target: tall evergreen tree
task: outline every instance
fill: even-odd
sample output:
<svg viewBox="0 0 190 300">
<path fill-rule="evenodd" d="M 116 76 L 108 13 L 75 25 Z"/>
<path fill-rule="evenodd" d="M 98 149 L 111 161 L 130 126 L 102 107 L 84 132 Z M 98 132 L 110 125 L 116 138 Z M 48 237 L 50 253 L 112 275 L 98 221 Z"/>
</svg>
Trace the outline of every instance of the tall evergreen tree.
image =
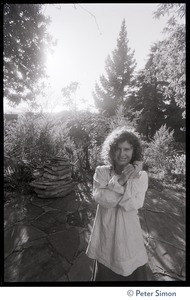
<svg viewBox="0 0 190 300">
<path fill-rule="evenodd" d="M 128 101 L 128 108 L 133 108 L 134 115 L 139 111 L 138 128 L 139 132 L 143 133 L 148 138 L 152 138 L 155 132 L 159 129 L 162 124 L 166 124 L 170 129 L 174 129 L 174 137 L 176 141 L 184 141 L 185 119 L 184 121 L 185 113 L 185 27 L 183 23 L 185 12 L 185 4 L 179 3 L 168 3 L 158 5 L 158 9 L 154 14 L 156 18 L 158 18 L 168 13 L 170 17 L 167 25 L 165 31 L 167 34 L 165 39 L 155 44 L 151 49 L 150 57 L 144 69 L 137 75 L 136 82 L 137 91 Z M 179 24 L 179 20 L 181 20 L 182 24 Z M 133 113 L 131 117 L 133 119 Z"/>
<path fill-rule="evenodd" d="M 132 53 L 128 44 L 129 42 L 127 36 L 125 18 L 122 22 L 121 29 L 117 41 L 117 45 L 114 51 L 112 51 L 112 58 L 109 54 L 105 62 L 105 69 L 108 76 L 100 75 L 100 85 L 96 83 L 95 87 L 95 91 L 93 91 L 93 95 L 96 107 L 104 114 L 110 116 L 115 115 L 118 108 L 121 104 L 124 108 L 128 95 L 129 97 L 129 89 L 132 85 L 133 75 L 134 70 L 136 66 L 136 62 L 134 58 L 134 50 Z"/>
<path fill-rule="evenodd" d="M 139 72 L 136 78 L 136 86 L 138 90 L 135 95 L 132 96 L 128 102 L 128 107 L 132 108 L 134 112 L 138 111 L 142 111 L 139 119 L 137 122 L 137 130 L 141 133 L 145 135 L 148 139 L 152 137 L 155 133 L 157 129 L 161 127 L 164 117 L 164 112 L 165 106 L 162 100 L 162 95 L 158 81 L 157 81 L 155 68 L 152 67 L 152 63 L 154 54 L 157 50 L 157 45 L 153 45 L 151 49 L 151 53 L 145 67 L 145 69 Z"/>
<path fill-rule="evenodd" d="M 162 125 L 166 124 L 166 126 L 173 130 L 174 128 L 174 138 L 178 141 L 183 141 L 184 135 L 181 129 L 185 126 L 182 116 L 183 109 L 178 106 L 174 98 L 165 94 L 165 90 L 169 83 L 159 76 L 159 68 L 155 64 L 154 60 L 155 54 L 159 52 L 161 42 L 160 42 L 152 46 L 150 55 L 148 60 L 145 66 L 144 70 L 140 71 L 136 79 L 137 92 L 133 96 L 128 103 L 128 108 L 132 108 L 135 113 L 140 112 L 140 117 L 137 122 L 137 130 L 141 133 L 145 135 L 147 139 L 151 139 L 155 133 Z"/>
<path fill-rule="evenodd" d="M 10 104 L 19 104 L 22 100 L 33 101 L 36 93 L 40 91 L 37 85 L 38 81 L 45 75 L 45 54 L 49 46 L 53 44 L 53 39 L 47 32 L 46 25 L 49 23 L 50 19 L 45 17 L 42 12 L 42 4 L 5 4 L 4 7 L 4 97 L 8 100 Z"/>
<path fill-rule="evenodd" d="M 186 33 L 185 26 L 185 19 L 186 3 L 166 3 L 159 5 L 157 10 L 154 14 L 157 19 L 166 14 L 170 14 L 170 18 L 167 25 L 165 29 L 167 36 L 160 45 L 159 50 L 154 57 L 154 63 L 157 68 L 157 73 L 160 79 L 167 81 L 167 85 L 164 92 L 168 97 L 173 97 L 177 105 L 181 108 L 183 113 L 183 117 L 185 117 L 186 90 L 186 76 L 185 72 L 186 56 L 186 41 L 185 37 Z M 179 19 L 181 22 L 180 24 Z"/>
</svg>

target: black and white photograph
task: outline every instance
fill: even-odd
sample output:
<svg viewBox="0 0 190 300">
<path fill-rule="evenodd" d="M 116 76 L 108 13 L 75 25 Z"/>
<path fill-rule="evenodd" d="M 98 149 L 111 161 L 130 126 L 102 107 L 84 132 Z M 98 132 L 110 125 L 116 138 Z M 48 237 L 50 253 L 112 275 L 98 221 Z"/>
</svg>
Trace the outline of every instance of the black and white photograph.
<svg viewBox="0 0 190 300">
<path fill-rule="evenodd" d="M 5 3 L 3 7 L 3 57 L 4 193 L 4 271 L 2 277 L 2 285 L 70 286 L 156 286 L 165 285 L 171 287 L 185 285 L 186 279 L 186 3 L 59 3 L 27 4 Z M 153 296 L 175 296 L 172 291 L 164 292 L 158 289 Z M 140 288 L 136 292 L 136 297 L 147 296 Z M 134 291 L 129 289 L 126 298 L 134 299 Z"/>
</svg>

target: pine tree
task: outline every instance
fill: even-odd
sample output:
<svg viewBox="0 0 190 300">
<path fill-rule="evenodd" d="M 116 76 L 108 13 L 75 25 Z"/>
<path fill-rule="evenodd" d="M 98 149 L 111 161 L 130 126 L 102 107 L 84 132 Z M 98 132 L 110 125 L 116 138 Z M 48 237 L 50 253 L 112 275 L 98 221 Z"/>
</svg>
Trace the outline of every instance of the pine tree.
<svg viewBox="0 0 190 300">
<path fill-rule="evenodd" d="M 157 11 L 154 13 L 156 18 L 160 18 L 162 16 L 168 14 L 170 17 L 164 30 L 167 35 L 160 45 L 159 50 L 156 54 L 154 58 L 154 63 L 157 67 L 157 72 L 160 78 L 165 79 L 168 83 L 165 89 L 165 95 L 169 97 L 174 97 L 176 103 L 182 110 L 183 116 L 185 119 L 186 97 L 186 36 L 185 20 L 186 8 L 186 3 L 165 3 L 163 4 L 159 4 Z"/>
<path fill-rule="evenodd" d="M 112 51 L 112 58 L 109 54 L 105 62 L 105 69 L 108 76 L 100 75 L 100 86 L 96 83 L 95 87 L 95 91 L 93 91 L 93 95 L 95 104 L 100 111 L 104 114 L 110 116 L 115 115 L 117 110 L 119 106 L 125 106 L 126 101 L 129 94 L 129 89 L 132 85 L 133 73 L 136 66 L 136 62 L 134 58 L 134 51 L 132 52 L 128 45 L 127 33 L 125 19 L 122 22 L 121 29 L 117 41 L 117 45 L 114 51 Z"/>
<path fill-rule="evenodd" d="M 158 67 L 154 62 L 154 58 L 157 54 L 163 42 L 158 42 L 151 47 L 151 52 L 148 60 L 145 66 L 144 70 L 141 70 L 136 78 L 136 85 L 137 89 L 136 94 L 134 94 L 128 102 L 128 109 L 132 109 L 134 113 L 140 112 L 140 117 L 137 122 L 137 128 L 138 132 L 142 133 L 148 139 L 152 139 L 156 131 L 164 124 L 169 128 L 173 130 L 174 128 L 174 138 L 178 141 L 182 141 L 184 136 L 182 129 L 185 126 L 184 121 L 182 118 L 182 113 L 183 109 L 178 106 L 175 101 L 175 98 L 171 96 L 169 98 L 165 93 L 165 89 L 168 85 L 167 78 L 165 80 L 159 75 L 160 71 Z"/>
</svg>

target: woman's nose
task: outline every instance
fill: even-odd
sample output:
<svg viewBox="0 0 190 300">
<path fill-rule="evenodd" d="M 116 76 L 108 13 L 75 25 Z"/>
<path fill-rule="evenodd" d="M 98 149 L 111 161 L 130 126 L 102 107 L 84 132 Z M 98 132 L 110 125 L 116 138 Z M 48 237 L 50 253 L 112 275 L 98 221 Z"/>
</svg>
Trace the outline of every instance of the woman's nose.
<svg viewBox="0 0 190 300">
<path fill-rule="evenodd" d="M 121 155 L 121 156 L 125 154 L 125 152 L 122 148 L 120 153 Z"/>
</svg>

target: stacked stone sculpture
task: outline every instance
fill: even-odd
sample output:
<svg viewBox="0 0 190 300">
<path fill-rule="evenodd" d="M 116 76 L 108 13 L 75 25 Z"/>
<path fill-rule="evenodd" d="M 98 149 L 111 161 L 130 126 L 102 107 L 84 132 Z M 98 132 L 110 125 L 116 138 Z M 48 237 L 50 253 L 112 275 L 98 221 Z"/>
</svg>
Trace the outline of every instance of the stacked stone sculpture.
<svg viewBox="0 0 190 300">
<path fill-rule="evenodd" d="M 56 158 L 51 158 L 46 161 L 43 165 L 41 165 L 34 171 L 33 176 L 36 179 L 29 184 L 33 187 L 39 198 L 57 198 L 62 197 L 72 192 L 76 183 L 73 180 L 71 176 L 72 174 L 71 164 L 68 160 L 67 158 L 55 157 Z"/>
</svg>

